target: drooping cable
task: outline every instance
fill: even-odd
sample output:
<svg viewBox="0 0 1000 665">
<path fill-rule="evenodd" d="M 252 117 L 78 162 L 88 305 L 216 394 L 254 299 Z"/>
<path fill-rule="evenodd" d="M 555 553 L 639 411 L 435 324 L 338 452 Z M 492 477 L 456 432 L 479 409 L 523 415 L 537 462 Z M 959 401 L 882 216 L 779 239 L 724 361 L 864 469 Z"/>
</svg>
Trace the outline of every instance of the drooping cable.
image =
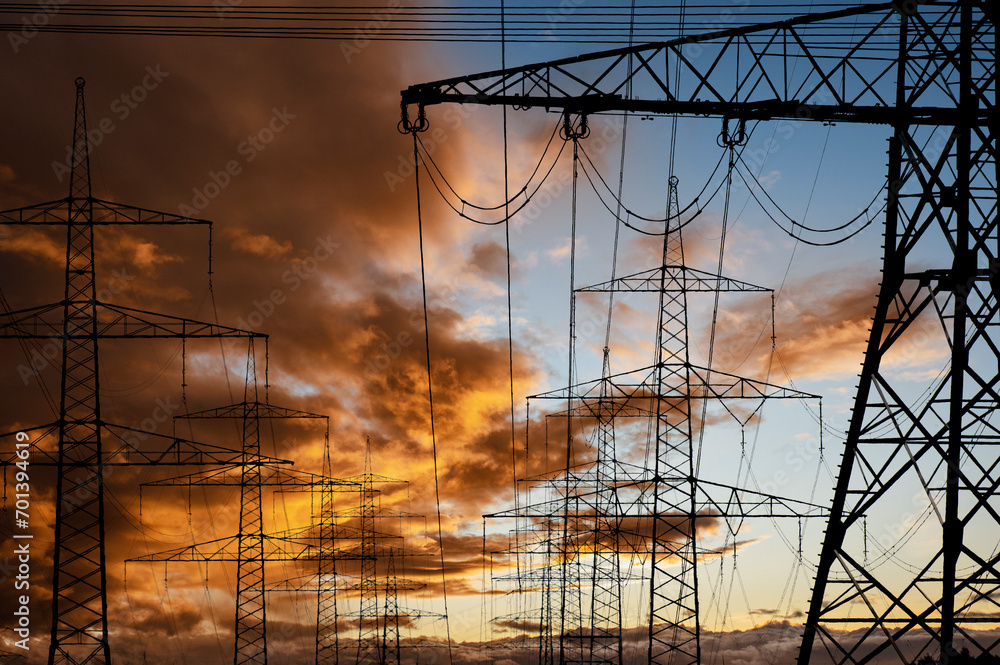
<svg viewBox="0 0 1000 665">
<path fill-rule="evenodd" d="M 712 371 L 721 294 L 726 241 L 729 219 L 729 213 L 732 179 L 732 174 L 735 164 L 736 154 L 735 145 L 730 145 L 727 150 L 728 156 L 728 169 L 725 187 L 725 196 L 723 209 L 716 276 L 716 284 L 710 330 L 705 383 L 710 384 Z M 702 400 L 701 419 L 696 449 L 695 478 L 700 477 L 700 473 L 708 405 L 708 399 Z"/>
<path fill-rule="evenodd" d="M 506 264 L 506 295 L 508 339 L 509 403 L 511 450 L 511 477 L 515 511 L 520 511 L 520 500 L 517 481 L 517 454 L 515 420 L 514 385 L 512 285 L 511 262 L 510 223 L 509 164 L 508 122 L 508 108 L 506 104 L 502 106 L 504 181 L 504 225 Z M 506 42 L 505 3 L 501 0 L 500 6 L 501 20 L 501 69 L 506 71 Z M 541 158 L 519 194 L 524 191 L 537 172 L 558 130 L 557 125 Z M 521 559 L 519 555 L 516 559 L 516 567 L 519 578 L 521 574 Z M 484 550 L 486 541 L 485 520 L 484 521 Z"/>
<path fill-rule="evenodd" d="M 617 220 L 632 228 L 625 219 L 621 217 L 620 210 L 624 210 L 628 216 L 647 222 L 662 224 L 673 220 L 666 216 L 658 218 L 644 216 L 625 206 L 620 193 L 616 196 L 585 149 L 581 145 L 581 151 L 586 161 L 597 176 L 604 189 L 611 195 L 619 209 L 619 213 L 614 213 Z M 686 206 L 678 211 L 675 217 L 686 212 L 697 203 L 708 188 L 724 159 L 723 155 L 712 172 L 699 194 Z M 610 210 L 610 208 L 601 195 L 592 179 L 588 177 L 595 192 L 602 201 L 603 205 Z M 649 235 L 663 235 L 663 232 L 643 232 Z M 642 232 L 639 229 L 633 229 Z"/>
<path fill-rule="evenodd" d="M 448 606 L 447 586 L 444 551 L 438 460 L 436 441 L 431 359 L 429 322 L 427 300 L 427 287 L 419 176 L 418 140 L 415 130 L 413 134 L 414 164 L 414 174 L 419 241 L 421 288 L 425 334 L 425 348 L 431 441 L 432 447 L 437 522 L 442 584 L 442 592 L 449 663 L 453 663 L 453 648 L 450 629 L 450 620 Z"/>
<path fill-rule="evenodd" d="M 439 175 L 446 188 L 459 200 L 463 208 L 467 207 L 482 211 L 495 211 L 501 209 L 507 209 L 514 200 L 526 192 L 540 169 L 560 129 L 560 124 L 556 123 L 543 151 L 534 168 L 522 187 L 511 197 L 509 193 L 509 185 L 505 185 L 505 199 L 502 203 L 490 206 L 475 204 L 462 197 L 450 183 L 432 156 L 432 151 L 428 150 L 418 138 L 419 143 L 428 162 Z M 503 105 L 504 116 L 506 116 L 507 104 Z"/>
<path fill-rule="evenodd" d="M 580 162 L 579 167 L 604 207 L 609 212 L 613 215 L 617 223 L 619 223 L 636 232 L 646 236 L 661 237 L 665 235 L 666 231 L 649 231 L 639 228 L 628 221 L 628 219 L 618 216 L 604 200 L 598 191 L 588 169 L 584 163 Z M 676 228 L 683 228 L 692 222 L 704 210 L 704 206 L 700 206 L 689 218 L 684 221 L 679 223 Z M 723 186 L 723 181 L 711 196 L 705 203 L 709 203 Z M 681 211 L 682 213 L 699 201 L 696 199 Z M 658 220 L 647 219 L 647 221 L 654 221 L 662 223 L 669 221 L 666 218 Z M 626 209 L 626 213 L 630 216 L 645 219 L 631 212 Z M 679 215 L 675 215 L 669 219 L 675 219 Z"/>
<path fill-rule="evenodd" d="M 761 209 L 776 226 L 797 241 L 813 246 L 832 246 L 845 242 L 870 226 L 874 218 L 878 216 L 884 209 L 884 205 L 872 215 L 868 215 L 871 209 L 886 188 L 886 183 L 878 190 L 871 200 L 860 213 L 846 222 L 829 228 L 818 228 L 807 225 L 794 219 L 786 213 L 752 174 L 750 168 L 740 155 L 737 160 L 746 168 L 750 181 L 737 166 L 736 171 L 746 186 L 752 198 L 757 202 Z M 837 240 L 828 242 L 816 242 L 807 240 L 794 233 L 795 228 L 815 233 L 827 233 L 845 230 L 864 216 L 867 218 L 864 224 L 847 235 Z M 758 188 L 765 197 L 792 226 L 791 230 L 784 227 L 768 210 L 755 192 Z M 819 174 L 818 168 L 807 202 L 806 209 L 807 214 L 818 182 Z M 820 158 L 820 165 L 825 154 L 830 135 L 829 130 Z"/>
<path fill-rule="evenodd" d="M 790 217 L 770 195 L 765 188 L 757 184 L 763 194 L 792 225 L 806 231 L 817 233 L 828 233 L 842 230 L 850 226 L 869 210 L 885 189 L 884 185 L 879 190 L 865 209 L 855 217 L 844 223 L 830 228 L 817 228 L 809 226 Z M 817 186 L 820 171 L 818 169 L 807 201 L 806 210 L 807 214 Z M 829 130 L 820 155 L 820 165 L 825 155 L 830 135 Z M 750 171 L 749 167 L 740 155 L 738 160 Z"/>
<path fill-rule="evenodd" d="M 562 155 L 563 145 L 542 178 L 530 193 L 512 211 L 506 208 L 512 201 L 491 207 L 476 206 L 469 203 L 457 195 L 463 207 L 456 206 L 445 194 L 431 170 L 427 170 L 427 175 L 445 203 L 460 217 L 481 225 L 494 226 L 504 223 L 514 215 L 527 206 L 545 183 Z M 495 220 L 480 219 L 473 217 L 464 210 L 466 205 L 478 210 L 489 211 L 504 208 L 507 213 L 503 218 Z M 418 160 L 426 165 L 432 164 L 447 188 L 454 191 L 425 149 L 418 154 Z M 526 184 L 522 191 L 526 190 L 530 185 Z M 548 146 L 542 158 L 548 151 Z"/>
<path fill-rule="evenodd" d="M 818 242 L 807 240 L 799 236 L 795 235 L 794 231 L 784 227 L 769 211 L 754 191 L 759 185 L 752 185 L 738 168 L 734 170 L 746 186 L 751 196 L 758 204 L 769 220 L 782 231 L 799 242 L 816 247 L 829 247 L 838 245 L 846 242 L 860 233 L 870 226 L 873 220 L 886 208 L 884 204 L 872 217 L 868 215 L 870 208 L 866 208 L 848 223 L 848 225 L 859 219 L 863 216 L 867 216 L 866 222 L 850 233 L 836 240 L 827 242 Z"/>
<path fill-rule="evenodd" d="M 630 114 L 626 112 L 623 117 L 622 125 L 617 204 L 617 208 L 615 212 L 615 230 L 613 244 L 610 284 L 614 284 L 617 274 L 617 265 L 621 224 L 622 203 L 624 186 L 624 175 L 626 159 L 628 122 Z M 608 311 L 602 365 L 602 378 L 607 379 L 610 375 L 610 342 L 613 316 L 615 291 L 613 287 L 609 290 L 608 299 Z M 626 71 L 627 84 L 625 94 L 626 99 L 631 98 L 632 90 L 633 66 L 633 56 L 630 54 L 627 60 Z M 635 21 L 635 0 L 631 0 L 629 46 L 633 45 Z"/>
</svg>

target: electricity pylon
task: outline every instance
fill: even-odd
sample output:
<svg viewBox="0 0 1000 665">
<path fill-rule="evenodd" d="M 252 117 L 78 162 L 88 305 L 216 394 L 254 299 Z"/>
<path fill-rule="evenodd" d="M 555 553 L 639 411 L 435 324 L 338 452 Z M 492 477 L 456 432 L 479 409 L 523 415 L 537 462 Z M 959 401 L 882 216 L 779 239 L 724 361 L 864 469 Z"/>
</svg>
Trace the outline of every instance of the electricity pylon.
<svg viewBox="0 0 1000 665">
<path fill-rule="evenodd" d="M 818 396 L 692 364 L 688 344 L 688 297 L 699 293 L 768 291 L 748 283 L 694 269 L 685 263 L 675 180 L 671 178 L 660 266 L 579 290 L 583 292 L 650 292 L 658 297 L 655 365 L 529 398 L 566 401 L 565 417 L 595 420 L 596 462 L 581 468 L 569 468 L 573 431 L 567 424 L 567 468 L 563 476 L 539 485 L 561 490 L 561 497 L 543 504 L 528 504 L 527 514 L 544 516 L 551 542 L 544 542 L 546 550 L 557 553 L 560 560 L 549 572 L 543 616 L 548 618 L 548 628 L 542 631 L 542 663 L 622 663 L 621 560 L 628 559 L 648 566 L 643 574 L 627 573 L 629 579 L 642 579 L 647 586 L 647 655 L 651 663 L 699 663 L 701 659 L 697 564 L 706 551 L 699 546 L 698 522 L 708 516 L 739 520 L 750 517 L 819 517 L 820 507 L 746 489 L 704 482 L 696 470 L 695 406 L 705 401 L 751 403 L 748 413 L 756 413 L 766 399 L 814 399 Z M 632 466 L 614 448 L 614 422 L 639 417 L 651 420 L 653 435 L 652 465 Z M 713 498 L 728 493 L 741 499 L 728 504 Z M 585 583 L 592 587 L 588 600 L 580 592 Z M 522 512 L 515 509 L 495 516 L 512 517 Z"/>
<path fill-rule="evenodd" d="M 61 346 L 61 388 L 58 419 L 52 424 L 31 428 L 26 431 L 57 430 L 57 452 L 37 450 L 31 464 L 56 467 L 55 547 L 53 553 L 52 614 L 48 664 L 110 664 L 105 527 L 105 472 L 110 466 L 230 464 L 239 461 L 240 452 L 108 423 L 103 417 L 99 392 L 99 340 L 111 339 L 167 338 L 176 340 L 229 337 L 250 339 L 267 337 L 258 333 L 101 302 L 96 298 L 94 232 L 100 226 L 211 225 L 207 222 L 98 199 L 92 196 L 83 78 L 77 79 L 69 193 L 65 199 L 0 212 L 0 224 L 30 226 L 53 225 L 67 228 L 64 298 L 56 303 L 0 314 L 0 338 L 57 339 Z M 141 445 L 149 437 L 163 445 Z"/>
<path fill-rule="evenodd" d="M 280 468 L 261 455 L 260 436 L 261 421 L 280 419 L 323 419 L 327 423 L 325 455 L 328 459 L 329 423 L 327 416 L 276 406 L 259 400 L 254 349 L 251 343 L 247 357 L 244 400 L 236 404 L 178 415 L 176 419 L 235 419 L 240 421 L 242 458 L 239 464 L 222 469 L 147 483 L 146 486 L 239 486 L 241 494 L 239 528 L 237 534 L 177 549 L 136 558 L 129 561 L 234 561 L 237 565 L 234 665 L 267 664 L 267 654 L 265 561 L 301 561 L 310 558 L 302 553 L 306 544 L 300 534 L 269 534 L 264 531 L 262 505 L 262 487 L 269 486 L 290 489 L 320 490 L 325 498 L 322 510 L 326 509 L 327 494 L 337 491 L 358 491 L 359 483 Z M 320 560 L 332 560 L 331 543 L 321 546 Z M 321 515 L 321 532 L 325 526 Z"/>
<path fill-rule="evenodd" d="M 360 523 L 356 546 L 343 548 L 341 552 L 360 562 L 360 576 L 357 584 L 339 585 L 339 589 L 357 592 L 360 600 L 359 611 L 350 615 L 358 620 L 358 638 L 351 658 L 337 658 L 360 665 L 400 665 L 400 646 L 399 623 L 404 611 L 406 617 L 422 616 L 426 613 L 399 609 L 398 592 L 422 588 L 422 584 L 396 577 L 396 559 L 412 556 L 401 547 L 385 541 L 402 540 L 402 536 L 379 529 L 378 525 L 388 517 L 411 518 L 419 516 L 383 509 L 376 484 L 397 484 L 405 481 L 373 473 L 370 438 L 366 442 L 364 473 L 346 479 L 361 484 L 360 504 L 357 510 L 341 513 L 339 517 L 356 517 Z M 384 563 L 384 574 L 379 573 L 379 562 Z M 382 607 L 378 606 L 381 591 Z"/>
<path fill-rule="evenodd" d="M 540 107 L 582 116 L 615 111 L 767 121 L 776 119 L 881 125 L 888 130 L 888 164 L 882 281 L 798 659 L 799 665 L 812 662 L 867 663 L 879 658 L 906 665 L 924 656 L 947 661 L 961 645 L 984 654 L 1000 647 L 972 631 L 996 621 L 1000 558 L 990 535 L 1000 530 L 1000 438 L 997 428 L 1000 340 L 994 340 L 998 302 L 996 47 L 997 7 L 981 0 L 942 0 L 935 2 L 887 2 L 730 29 L 412 86 L 402 92 L 402 130 L 426 130 L 425 107 L 445 102 Z M 893 542 L 872 566 L 865 561 L 871 521 L 891 522 L 902 501 L 910 506 L 915 491 L 926 497 L 927 509 L 905 517 L 933 523 L 933 546 L 900 562 Z M 894 374 L 893 361 L 906 355 L 909 344 L 944 348 L 948 359 L 940 376 L 920 384 Z M 410 122 L 407 108 L 418 105 L 418 121 Z"/>
<path fill-rule="evenodd" d="M 427 617 L 442 618 L 438 614 L 399 606 L 398 592 L 423 589 L 426 584 L 396 576 L 397 561 L 421 555 L 406 551 L 403 534 L 378 526 L 390 518 L 405 520 L 422 516 L 383 508 L 380 501 L 381 491 L 376 485 L 407 482 L 372 473 L 371 439 L 366 439 L 364 473 L 337 481 L 344 486 L 316 483 L 323 498 L 319 522 L 287 534 L 288 538 L 305 544 L 301 560 L 316 559 L 319 569 L 318 575 L 279 582 L 272 590 L 313 591 L 318 592 L 316 665 L 335 665 L 339 663 L 374 663 L 380 665 L 399 664 L 401 657 L 399 625 L 401 621 Z M 337 510 L 333 502 L 333 491 L 349 491 L 347 484 L 358 494 L 358 506 Z M 339 618 L 354 619 L 358 622 L 357 641 L 341 644 Z M 338 591 L 343 596 L 358 596 L 358 611 L 341 614 L 338 609 Z M 343 570 L 345 562 L 358 569 L 361 575 L 347 575 Z M 330 466 L 328 454 L 325 469 Z"/>
</svg>

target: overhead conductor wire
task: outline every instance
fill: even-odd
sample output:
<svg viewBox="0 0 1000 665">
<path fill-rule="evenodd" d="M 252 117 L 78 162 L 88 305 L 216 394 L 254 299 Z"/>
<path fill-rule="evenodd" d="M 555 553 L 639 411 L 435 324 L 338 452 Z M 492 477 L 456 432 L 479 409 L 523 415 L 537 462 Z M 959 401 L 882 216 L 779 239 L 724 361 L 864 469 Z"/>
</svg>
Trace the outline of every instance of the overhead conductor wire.
<svg viewBox="0 0 1000 665">
<path fill-rule="evenodd" d="M 571 473 L 574 461 L 573 452 L 573 432 L 572 428 L 574 380 L 576 325 L 575 269 L 576 258 L 579 145 L 579 136 L 576 130 L 567 130 L 573 141 L 573 165 L 572 186 L 569 289 L 570 302 L 569 313 L 567 413 L 566 462 L 564 477 L 566 498 L 563 509 L 563 519 L 562 536 L 560 546 L 563 550 L 560 591 L 561 605 L 559 616 L 560 650 L 567 629 L 566 622 L 567 597 L 569 573 L 568 568 L 570 564 L 568 553 L 569 539 Z M 567 125 L 571 124 L 567 116 L 566 121 Z"/>
<path fill-rule="evenodd" d="M 727 150 L 728 156 L 728 171 L 725 186 L 725 197 L 723 209 L 719 250 L 716 277 L 716 287 L 714 291 L 714 301 L 709 340 L 706 371 L 706 387 L 711 381 L 712 371 L 722 286 L 725 247 L 727 232 L 733 169 L 735 165 L 736 154 L 735 145 L 729 145 Z M 705 430 L 704 424 L 707 418 L 708 399 L 701 401 L 701 424 L 699 428 L 695 467 L 695 476 L 699 477 L 702 458 Z"/>
<path fill-rule="evenodd" d="M 513 346 L 513 325 L 510 226 L 509 164 L 508 143 L 507 105 L 505 103 L 502 107 L 504 178 L 504 224 L 506 259 L 506 273 L 509 383 L 510 428 L 511 444 L 511 467 L 515 514 L 519 513 L 520 505 L 517 480 L 517 454 L 515 420 Z M 500 5 L 501 35 L 501 69 L 506 71 L 506 37 L 505 2 L 501 0 Z M 514 558 L 519 579 L 521 579 L 521 558 L 519 554 Z M 484 521 L 484 548 L 486 543 L 485 520 Z"/>
<path fill-rule="evenodd" d="M 607 379 L 610 375 L 610 345 L 615 291 L 613 285 L 617 275 L 617 261 L 622 220 L 624 176 L 627 142 L 627 133 L 629 114 L 625 113 L 623 117 L 622 128 L 617 205 L 615 216 L 615 229 L 613 245 L 611 279 L 612 287 L 609 291 L 607 323 L 606 327 L 603 354 L 602 378 Z M 627 99 L 631 97 L 633 69 L 633 59 L 631 55 L 627 61 L 626 79 L 628 82 L 625 94 Z M 629 39 L 629 48 L 633 44 L 635 20 L 635 0 L 631 4 Z"/>
<path fill-rule="evenodd" d="M 625 113 L 623 117 L 619 169 L 618 193 L 617 200 L 618 204 L 615 214 L 615 224 L 610 281 L 611 285 L 608 296 L 608 307 L 602 363 L 602 375 L 601 398 L 609 397 L 607 381 L 611 375 L 610 352 L 615 290 L 614 286 L 617 275 L 617 265 L 622 221 L 621 217 L 623 205 L 624 176 L 627 148 L 627 133 L 629 114 Z M 612 433 L 610 451 L 604 442 L 605 449 L 598 451 L 599 492 L 605 489 L 600 486 L 600 466 L 603 462 L 610 470 L 611 478 L 602 479 L 613 487 L 617 480 L 618 454 Z M 619 595 L 617 605 L 614 609 L 619 616 L 619 637 L 618 650 L 622 651 L 621 632 L 624 627 L 621 596 Z M 631 97 L 632 89 L 633 59 L 630 55 L 627 62 L 627 80 L 626 97 Z M 596 562 L 593 570 L 595 591 L 591 595 L 591 617 L 596 615 L 597 591 L 596 579 L 598 574 Z M 631 4 L 629 39 L 629 48 L 633 44 L 635 21 L 635 0 Z M 613 583 L 619 587 L 623 584 L 620 566 L 615 566 Z M 629 560 L 629 568 L 635 564 L 634 554 Z M 618 513 L 618 500 L 616 495 L 614 511 Z M 601 455 L 612 456 L 610 460 L 600 458 Z M 595 530 L 600 527 L 595 519 Z M 597 515 L 598 521 L 604 516 Z M 617 557 L 621 556 L 621 552 L 616 552 Z M 595 540 L 600 536 L 595 532 Z M 616 514 L 612 519 L 618 520 Z M 599 507 L 602 500 L 598 499 Z"/>
<path fill-rule="evenodd" d="M 431 366 L 430 339 L 427 300 L 427 287 L 419 179 L 419 161 L 417 131 L 412 131 L 414 146 L 414 173 L 416 196 L 420 259 L 421 286 L 425 335 L 425 345 L 431 438 L 433 460 L 436 506 L 442 585 L 442 592 L 449 664 L 453 663 L 453 649 L 450 628 L 443 542 L 440 490 L 435 424 Z"/>
</svg>

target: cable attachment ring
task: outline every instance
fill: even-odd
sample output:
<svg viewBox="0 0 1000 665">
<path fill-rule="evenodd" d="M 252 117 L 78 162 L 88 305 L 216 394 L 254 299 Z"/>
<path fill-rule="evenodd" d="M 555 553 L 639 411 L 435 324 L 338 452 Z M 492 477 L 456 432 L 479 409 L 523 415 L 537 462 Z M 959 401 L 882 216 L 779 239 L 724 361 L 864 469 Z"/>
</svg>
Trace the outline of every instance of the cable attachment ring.
<svg viewBox="0 0 1000 665">
<path fill-rule="evenodd" d="M 581 114 L 579 124 L 575 126 L 571 120 L 569 111 L 565 111 L 563 118 L 563 124 L 559 132 L 560 137 L 565 141 L 571 140 L 584 139 L 590 135 L 590 129 L 586 114 Z"/>
<path fill-rule="evenodd" d="M 717 139 L 717 146 L 724 148 L 731 148 L 744 145 L 748 138 L 746 127 L 746 119 L 740 118 L 735 135 L 730 133 L 729 118 L 723 118 L 723 124 L 722 129 Z"/>
<path fill-rule="evenodd" d="M 410 121 L 408 113 L 408 108 L 405 102 L 401 102 L 401 119 L 397 126 L 397 131 L 402 134 L 424 132 L 429 128 L 429 122 L 426 117 L 425 109 L 422 103 L 418 107 L 418 115 L 415 122 Z"/>
</svg>

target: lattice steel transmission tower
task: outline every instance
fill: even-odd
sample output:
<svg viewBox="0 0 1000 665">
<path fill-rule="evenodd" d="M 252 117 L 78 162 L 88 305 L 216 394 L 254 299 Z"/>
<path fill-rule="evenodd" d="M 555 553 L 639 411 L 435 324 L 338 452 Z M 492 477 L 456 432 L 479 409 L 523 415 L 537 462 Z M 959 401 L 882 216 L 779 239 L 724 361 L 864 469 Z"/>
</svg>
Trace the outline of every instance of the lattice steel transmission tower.
<svg viewBox="0 0 1000 665">
<path fill-rule="evenodd" d="M 405 481 L 373 473 L 370 438 L 366 442 L 364 473 L 344 479 L 361 485 L 359 508 L 337 512 L 337 519 L 357 520 L 361 526 L 354 535 L 356 544 L 338 547 L 335 557 L 360 562 L 360 574 L 355 584 L 345 580 L 338 581 L 336 589 L 359 595 L 359 611 L 342 615 L 358 620 L 358 636 L 355 644 L 337 645 L 336 662 L 376 665 L 399 665 L 401 657 L 399 623 L 404 617 L 411 619 L 430 614 L 400 607 L 398 597 L 400 591 L 416 590 L 422 588 L 424 584 L 398 577 L 396 573 L 396 560 L 414 556 L 403 548 L 403 535 L 380 527 L 387 518 L 409 519 L 420 516 L 386 509 L 381 506 L 381 492 L 376 485 L 405 483 Z"/>
<path fill-rule="evenodd" d="M 25 430 L 31 432 L 57 432 L 57 451 L 38 450 L 31 464 L 56 467 L 55 545 L 53 554 L 52 619 L 48 664 L 110 664 L 105 527 L 105 471 L 111 466 L 229 464 L 239 461 L 239 452 L 173 437 L 167 437 L 108 422 L 101 410 L 99 340 L 155 338 L 179 339 L 228 337 L 250 339 L 267 336 L 249 331 L 120 306 L 98 300 L 95 282 L 95 228 L 118 225 L 211 225 L 207 222 L 98 199 L 92 195 L 83 78 L 77 80 L 69 194 L 65 199 L 0 212 L 0 224 L 31 226 L 53 225 L 67 228 L 64 299 L 56 303 L 0 314 L 0 338 L 59 340 L 61 347 L 61 388 L 58 419 L 53 423 Z M 142 444 L 149 438 L 163 443 L 160 447 Z"/>
<path fill-rule="evenodd" d="M 769 291 L 748 283 L 695 269 L 685 263 L 675 177 L 669 182 L 668 205 L 660 266 L 582 289 L 578 292 L 650 292 L 659 298 L 654 365 L 528 398 L 564 400 L 568 408 L 559 414 L 571 419 L 594 420 L 595 463 L 572 468 L 573 428 L 567 423 L 567 465 L 564 474 L 536 487 L 557 490 L 558 498 L 491 516 L 508 517 L 528 515 L 542 521 L 548 534 L 531 554 L 544 558 L 542 628 L 540 651 L 542 663 L 597 663 L 619 665 L 623 656 L 622 581 L 643 582 L 648 592 L 646 603 L 647 657 L 651 663 L 698 663 L 701 659 L 697 564 L 708 549 L 699 544 L 698 522 L 713 518 L 740 520 L 751 517 L 819 517 L 820 507 L 746 489 L 705 482 L 696 469 L 695 406 L 707 401 L 722 403 L 749 402 L 748 413 L 755 414 L 766 399 L 816 399 L 813 395 L 692 364 L 688 343 L 688 296 L 699 293 Z M 615 449 L 615 423 L 637 418 L 650 421 L 652 464 L 636 465 Z M 624 572 L 622 560 L 631 563 Z"/>
<path fill-rule="evenodd" d="M 797 663 L 849 663 L 892 662 L 907 665 L 925 657 L 947 663 L 963 645 L 974 654 L 995 652 L 1000 646 L 975 628 L 997 622 L 1000 556 L 990 535 L 1000 531 L 1000 437 L 997 424 L 1000 340 L 995 339 L 998 320 L 997 129 L 996 4 L 982 0 L 904 1 L 900 0 L 752 25 L 413 86 L 402 92 L 403 130 L 426 130 L 425 106 L 443 103 L 502 104 L 522 108 L 541 107 L 580 116 L 614 111 L 711 117 L 739 121 L 784 119 L 884 126 L 888 137 L 883 276 Z M 873 522 L 888 528 L 902 506 L 934 544 L 928 551 L 908 550 L 904 559 L 892 542 L 872 565 L 865 561 Z M 907 353 L 907 345 L 942 348 L 947 358 L 943 372 L 934 378 L 908 382 L 892 370 L 893 362 Z M 911 511 L 913 494 L 923 495 L 926 507 Z M 419 106 L 416 124 L 408 119 L 408 105 Z"/>
<path fill-rule="evenodd" d="M 358 491 L 360 485 L 351 481 L 286 469 L 273 464 L 261 454 L 260 422 L 278 419 L 320 419 L 326 421 L 325 456 L 328 460 L 329 416 L 276 406 L 259 400 L 255 353 L 251 343 L 247 357 L 244 400 L 236 404 L 178 415 L 175 419 L 202 420 L 234 419 L 240 421 L 242 458 L 239 464 L 216 470 L 148 483 L 144 486 L 239 486 L 241 494 L 239 528 L 236 535 L 136 558 L 130 561 L 203 561 L 236 562 L 237 572 L 234 665 L 267 663 L 266 598 L 265 563 L 269 561 L 304 561 L 314 557 L 332 561 L 333 542 L 322 542 L 325 523 L 321 512 L 319 553 L 304 553 L 311 543 L 303 533 L 268 534 L 264 529 L 262 506 L 262 490 L 265 486 L 299 490 L 320 491 L 325 498 L 321 511 L 327 510 L 326 501 L 332 502 L 332 491 Z"/>
<path fill-rule="evenodd" d="M 421 555 L 405 550 L 405 536 L 401 531 L 382 528 L 381 524 L 393 517 L 401 522 L 422 516 L 383 508 L 380 501 L 381 491 L 376 485 L 408 482 L 372 473 L 371 440 L 366 439 L 364 473 L 330 483 L 324 478 L 316 480 L 312 492 L 318 490 L 321 497 L 320 519 L 316 524 L 285 534 L 288 540 L 305 544 L 299 561 L 316 560 L 318 567 L 318 574 L 281 582 L 273 590 L 317 592 L 317 628 L 316 665 L 334 665 L 338 663 L 376 663 L 380 665 L 398 664 L 401 660 L 400 622 L 427 617 L 442 618 L 437 614 L 399 606 L 399 592 L 423 589 L 427 585 L 397 576 L 397 561 Z M 334 502 L 334 492 L 355 492 L 358 497 L 357 505 L 338 510 Z M 340 619 L 357 622 L 357 638 L 353 641 L 340 638 Z M 345 597 L 358 597 L 358 611 L 341 612 L 338 605 Z M 353 575 L 346 572 L 347 567 L 360 573 Z M 327 454 L 325 468 L 331 467 Z"/>
</svg>

